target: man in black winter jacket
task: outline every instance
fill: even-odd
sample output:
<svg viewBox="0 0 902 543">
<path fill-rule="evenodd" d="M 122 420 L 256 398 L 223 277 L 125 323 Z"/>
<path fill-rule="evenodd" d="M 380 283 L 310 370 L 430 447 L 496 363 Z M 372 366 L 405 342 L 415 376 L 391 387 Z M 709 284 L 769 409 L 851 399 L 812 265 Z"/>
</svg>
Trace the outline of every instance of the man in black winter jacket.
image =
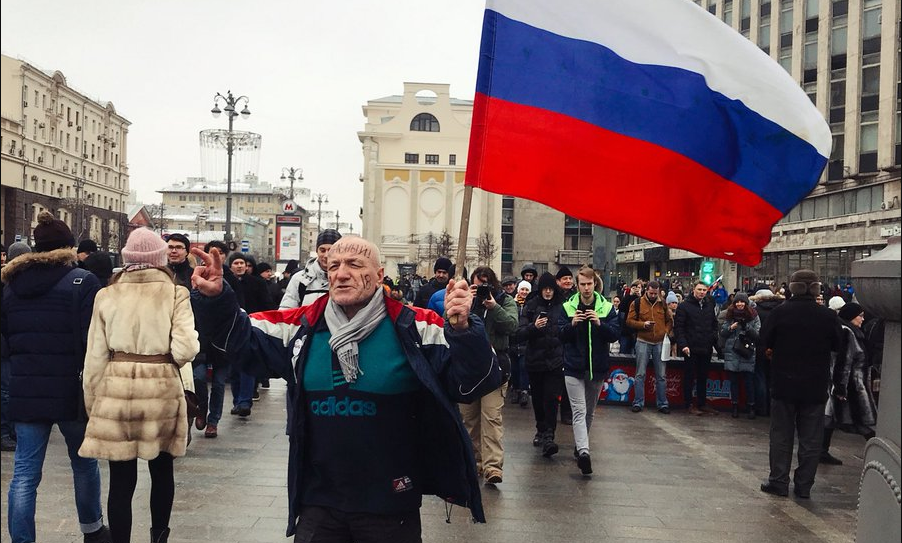
<svg viewBox="0 0 902 543">
<path fill-rule="evenodd" d="M 52 429 L 55 424 L 65 438 L 72 468 L 79 523 L 85 542 L 110 542 L 109 532 L 103 524 L 100 496 L 101 484 L 97 459 L 80 458 L 77 452 L 84 438 L 87 416 L 84 410 L 81 376 L 95 297 L 100 284 L 94 274 L 76 267 L 75 241 L 69 227 L 45 210 L 39 214 L 34 233 L 34 252 L 17 257 L 2 269 L 3 292 L 2 309 L 2 337 L 7 346 L 11 365 L 9 418 L 16 423 L 17 441 L 12 479 L 9 490 L 9 530 L 12 541 L 36 541 L 35 520 L 36 496 L 41 477 L 45 453 Z"/>
<path fill-rule="evenodd" d="M 708 293 L 708 286 L 699 280 L 694 286 L 692 292 L 678 307 L 674 322 L 674 333 L 678 352 L 685 357 L 687 369 L 683 387 L 691 387 L 690 376 L 694 373 L 697 407 L 689 403 L 689 414 L 716 414 L 717 410 L 706 404 L 707 379 L 714 346 L 717 342 L 718 328 L 717 315 L 713 298 Z"/>
<path fill-rule="evenodd" d="M 841 328 L 836 312 L 816 303 L 815 297 L 822 287 L 815 271 L 802 269 L 792 274 L 789 286 L 792 297 L 772 311 L 766 322 L 758 348 L 764 349 L 771 362 L 772 385 L 771 389 L 770 472 L 767 482 L 761 485 L 762 492 L 787 497 L 795 434 L 799 440 L 798 465 L 793 476 L 794 492 L 798 498 L 809 498 L 814 481 L 822 448 L 825 406 L 830 383 L 831 352 L 837 351 L 841 340 Z"/>
<path fill-rule="evenodd" d="M 190 290 L 191 288 L 191 276 L 193 272 L 193 268 L 188 259 L 188 252 L 190 248 L 190 240 L 183 234 L 175 233 L 167 236 L 167 257 L 169 269 L 174 273 L 177 284 L 184 286 Z"/>
<path fill-rule="evenodd" d="M 434 264 L 434 276 L 424 285 L 418 291 L 414 304 L 416 307 L 427 308 L 430 299 L 435 292 L 445 289 L 449 280 L 454 273 L 454 268 L 450 260 L 445 257 L 439 257 Z"/>
</svg>

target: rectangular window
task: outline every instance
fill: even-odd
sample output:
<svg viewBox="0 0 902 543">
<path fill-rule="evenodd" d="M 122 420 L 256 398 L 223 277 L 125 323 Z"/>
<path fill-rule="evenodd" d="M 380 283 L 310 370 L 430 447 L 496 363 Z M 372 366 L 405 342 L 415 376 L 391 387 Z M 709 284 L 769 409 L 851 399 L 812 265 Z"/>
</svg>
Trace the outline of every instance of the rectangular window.
<svg viewBox="0 0 902 543">
<path fill-rule="evenodd" d="M 816 33 L 812 42 L 807 40 L 803 50 L 804 55 L 803 58 L 803 70 L 816 70 L 817 66 L 817 58 L 818 50 L 817 48 Z M 812 35 L 806 35 L 807 37 Z"/>
<path fill-rule="evenodd" d="M 866 187 L 856 191 L 857 203 L 855 213 L 865 213 L 872 210 L 872 192 L 871 187 Z"/>
<path fill-rule="evenodd" d="M 881 32 L 881 7 L 879 1 L 876 3 L 866 1 L 862 19 L 862 38 L 866 40 L 875 37 L 880 36 Z"/>
<path fill-rule="evenodd" d="M 878 126 L 876 122 L 872 123 L 861 125 L 860 134 L 860 151 L 863 155 L 865 153 L 876 152 L 877 148 Z"/>
<path fill-rule="evenodd" d="M 766 21 L 763 19 L 759 28 L 759 32 L 757 42 L 758 46 L 763 49 L 769 48 L 770 42 L 770 32 L 771 28 L 770 23 L 770 18 L 768 17 Z"/>
<path fill-rule="evenodd" d="M 828 197 L 823 196 L 814 199 L 815 203 L 815 218 L 819 219 L 828 218 Z"/>
<path fill-rule="evenodd" d="M 726 24 L 732 26 L 732 17 L 733 13 L 732 8 L 732 0 L 725 0 L 723 8 L 722 19 Z"/>
<path fill-rule="evenodd" d="M 779 27 L 780 34 L 791 34 L 793 29 L 793 7 L 792 0 L 783 0 L 781 3 L 781 9 Z"/>
<path fill-rule="evenodd" d="M 847 18 L 846 16 L 834 17 L 833 24 L 831 31 L 831 55 L 845 55 L 847 52 L 847 37 L 848 33 Z"/>
<path fill-rule="evenodd" d="M 450 154 L 449 157 L 449 165 L 456 165 L 456 154 Z"/>
<path fill-rule="evenodd" d="M 819 13 L 819 4 L 818 0 L 807 0 L 806 5 L 805 14 L 807 19 L 817 18 Z"/>
<path fill-rule="evenodd" d="M 867 66 L 862 68 L 862 94 L 863 96 L 879 94 L 880 70 L 879 64 L 874 66 Z"/>
<path fill-rule="evenodd" d="M 425 157 L 425 164 L 431 164 L 435 165 L 439 164 L 439 155 L 435 154 L 426 154 Z"/>
<path fill-rule="evenodd" d="M 405 153 L 405 163 L 408 164 L 418 164 L 419 162 L 419 154 L 413 153 Z"/>
</svg>

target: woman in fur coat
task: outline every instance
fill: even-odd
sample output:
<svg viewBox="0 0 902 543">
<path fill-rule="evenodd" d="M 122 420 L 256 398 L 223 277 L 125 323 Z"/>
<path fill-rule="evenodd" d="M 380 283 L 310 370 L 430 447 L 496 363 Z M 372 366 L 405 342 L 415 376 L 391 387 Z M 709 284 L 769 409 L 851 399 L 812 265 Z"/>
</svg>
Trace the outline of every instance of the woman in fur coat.
<svg viewBox="0 0 902 543">
<path fill-rule="evenodd" d="M 185 455 L 188 430 L 187 411 L 180 368 L 193 360 L 200 350 L 188 290 L 175 284 L 172 273 L 167 269 L 167 244 L 151 230 L 140 228 L 131 233 L 122 252 L 124 267 L 96 297 L 90 328 L 83 377 L 85 403 L 89 418 L 84 441 L 79 451 L 80 456 L 110 460 L 110 489 L 108 501 L 109 526 L 115 543 L 127 543 L 130 539 L 132 520 L 131 503 L 137 480 L 137 458 L 147 460 L 151 477 L 151 539 L 154 543 L 167 542 L 174 491 L 173 458 Z"/>
</svg>

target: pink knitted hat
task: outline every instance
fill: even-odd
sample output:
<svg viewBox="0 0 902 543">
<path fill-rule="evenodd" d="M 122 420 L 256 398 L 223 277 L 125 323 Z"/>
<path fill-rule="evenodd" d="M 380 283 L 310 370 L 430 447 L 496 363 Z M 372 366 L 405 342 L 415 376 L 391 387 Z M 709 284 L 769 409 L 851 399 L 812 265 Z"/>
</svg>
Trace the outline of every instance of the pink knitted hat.
<svg viewBox="0 0 902 543">
<path fill-rule="evenodd" d="M 124 264 L 145 264 L 157 267 L 165 267 L 167 264 L 167 245 L 159 235 L 149 229 L 141 227 L 136 229 L 129 235 L 125 247 L 121 250 Z"/>
</svg>

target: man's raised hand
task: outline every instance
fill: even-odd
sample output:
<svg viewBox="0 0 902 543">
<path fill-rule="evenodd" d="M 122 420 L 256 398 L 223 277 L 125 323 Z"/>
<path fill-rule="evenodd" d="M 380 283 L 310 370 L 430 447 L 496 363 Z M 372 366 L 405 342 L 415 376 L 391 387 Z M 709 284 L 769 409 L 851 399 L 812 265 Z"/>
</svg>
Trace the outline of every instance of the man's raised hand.
<svg viewBox="0 0 902 543">
<path fill-rule="evenodd" d="M 213 247 L 209 254 L 198 248 L 192 248 L 190 252 L 202 262 L 195 268 L 191 278 L 192 286 L 205 296 L 211 297 L 215 297 L 221 294 L 223 287 L 223 259 L 219 249 Z"/>
<path fill-rule="evenodd" d="M 472 305 L 473 295 L 468 285 L 466 280 L 460 279 L 461 280 L 450 279 L 446 288 L 445 299 L 445 313 L 454 330 L 463 330 L 468 328 L 469 324 L 469 315 Z"/>
</svg>

